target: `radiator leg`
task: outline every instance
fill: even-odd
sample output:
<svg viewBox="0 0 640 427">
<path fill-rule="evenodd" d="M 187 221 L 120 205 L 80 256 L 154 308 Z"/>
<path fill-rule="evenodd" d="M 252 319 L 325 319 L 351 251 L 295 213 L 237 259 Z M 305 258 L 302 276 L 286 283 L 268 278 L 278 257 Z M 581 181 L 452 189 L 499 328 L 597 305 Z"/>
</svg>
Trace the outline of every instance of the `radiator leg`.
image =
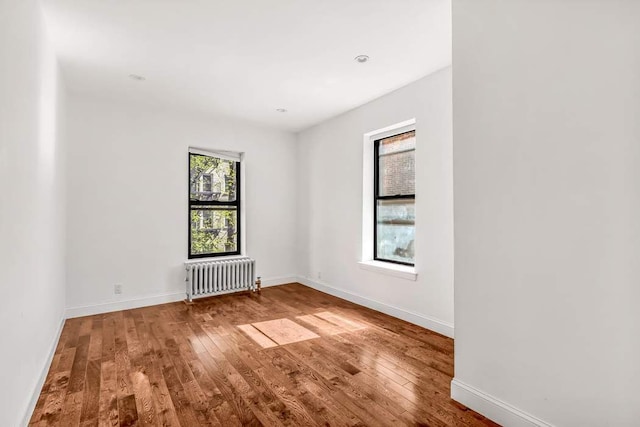
<svg viewBox="0 0 640 427">
<path fill-rule="evenodd" d="M 188 269 L 187 274 L 185 278 L 186 287 L 187 293 L 186 291 L 187 300 L 190 304 L 192 301 L 192 292 L 190 276 L 191 278 L 194 270 Z"/>
</svg>

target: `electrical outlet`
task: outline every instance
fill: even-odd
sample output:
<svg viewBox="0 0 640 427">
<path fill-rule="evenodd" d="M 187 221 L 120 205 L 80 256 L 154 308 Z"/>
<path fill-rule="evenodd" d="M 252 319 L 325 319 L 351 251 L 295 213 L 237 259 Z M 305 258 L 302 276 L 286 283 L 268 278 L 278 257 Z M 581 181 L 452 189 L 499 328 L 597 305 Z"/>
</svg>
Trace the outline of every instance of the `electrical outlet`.
<svg viewBox="0 0 640 427">
<path fill-rule="evenodd" d="M 114 287 L 114 294 L 122 294 L 122 285 L 120 284 L 115 284 Z"/>
<path fill-rule="evenodd" d="M 317 273 L 317 279 L 322 279 L 322 274 L 319 270 Z"/>
</svg>

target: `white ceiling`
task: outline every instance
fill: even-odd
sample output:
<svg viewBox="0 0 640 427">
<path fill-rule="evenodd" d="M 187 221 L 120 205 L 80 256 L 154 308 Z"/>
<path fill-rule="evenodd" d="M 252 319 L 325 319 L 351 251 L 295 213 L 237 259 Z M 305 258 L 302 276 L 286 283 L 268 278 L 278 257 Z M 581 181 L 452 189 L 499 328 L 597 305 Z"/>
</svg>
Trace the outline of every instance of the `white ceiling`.
<svg viewBox="0 0 640 427">
<path fill-rule="evenodd" d="M 244 119 L 291 131 L 298 131 L 355 107 L 418 79 L 451 63 L 451 31 L 450 0 L 42 0 L 52 38 L 60 59 L 66 84 L 71 91 L 129 100 L 137 103 L 165 105 Z M 369 63 L 359 64 L 352 59 L 361 53 L 371 56 Z M 130 74 L 143 75 L 147 80 L 139 82 L 128 78 Z M 277 113 L 276 108 L 287 108 L 287 113 Z"/>
</svg>

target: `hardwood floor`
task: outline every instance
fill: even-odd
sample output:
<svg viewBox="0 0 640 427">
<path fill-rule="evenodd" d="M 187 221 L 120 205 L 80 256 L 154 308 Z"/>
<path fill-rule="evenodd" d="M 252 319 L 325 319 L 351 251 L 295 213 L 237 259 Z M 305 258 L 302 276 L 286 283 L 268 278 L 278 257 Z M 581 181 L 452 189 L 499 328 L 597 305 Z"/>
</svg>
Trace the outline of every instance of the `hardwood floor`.
<svg viewBox="0 0 640 427">
<path fill-rule="evenodd" d="M 436 333 L 297 284 L 265 288 L 261 295 L 235 294 L 198 300 L 191 305 L 180 302 L 67 320 L 29 426 L 190 426 L 277 425 L 304 426 L 324 425 L 349 426 L 425 425 L 434 426 L 471 426 L 496 424 L 450 399 L 450 383 L 453 373 L 453 341 Z"/>
</svg>

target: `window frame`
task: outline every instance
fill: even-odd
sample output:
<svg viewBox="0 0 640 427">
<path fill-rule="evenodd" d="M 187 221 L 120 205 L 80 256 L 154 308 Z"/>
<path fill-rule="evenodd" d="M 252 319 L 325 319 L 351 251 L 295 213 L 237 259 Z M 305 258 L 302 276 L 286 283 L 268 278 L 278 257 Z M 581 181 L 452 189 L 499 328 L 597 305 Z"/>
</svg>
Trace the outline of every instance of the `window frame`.
<svg viewBox="0 0 640 427">
<path fill-rule="evenodd" d="M 187 217 L 188 233 L 188 245 L 187 249 L 188 259 L 194 259 L 242 255 L 242 205 L 241 201 L 242 191 L 242 177 L 241 160 L 231 159 L 226 156 L 218 154 L 214 152 L 207 153 L 194 150 L 189 150 L 187 154 L 187 181 L 188 213 Z M 206 253 L 200 254 L 191 254 L 192 244 L 191 211 L 200 207 L 209 207 L 212 206 L 234 206 L 236 209 L 236 251 Z M 191 180 L 190 176 L 191 166 L 191 156 L 198 156 L 211 157 L 234 162 L 236 167 L 236 193 L 235 201 L 207 201 L 191 200 Z"/>
<path fill-rule="evenodd" d="M 409 133 L 414 133 L 415 139 L 415 128 L 409 130 L 405 130 L 382 137 L 377 137 L 373 142 L 374 145 L 373 150 L 374 155 L 373 166 L 374 170 L 373 176 L 374 180 L 373 193 L 373 260 L 383 262 L 407 266 L 411 267 L 415 267 L 415 259 L 413 263 L 378 257 L 378 230 L 378 201 L 383 200 L 400 200 L 409 199 L 414 201 L 414 209 L 415 207 L 415 188 L 413 194 L 400 194 L 384 196 L 379 196 L 380 184 L 380 164 L 379 149 L 381 141 L 390 138 Z M 412 150 L 415 152 L 415 148 Z M 415 230 L 415 221 L 414 228 Z"/>
</svg>

